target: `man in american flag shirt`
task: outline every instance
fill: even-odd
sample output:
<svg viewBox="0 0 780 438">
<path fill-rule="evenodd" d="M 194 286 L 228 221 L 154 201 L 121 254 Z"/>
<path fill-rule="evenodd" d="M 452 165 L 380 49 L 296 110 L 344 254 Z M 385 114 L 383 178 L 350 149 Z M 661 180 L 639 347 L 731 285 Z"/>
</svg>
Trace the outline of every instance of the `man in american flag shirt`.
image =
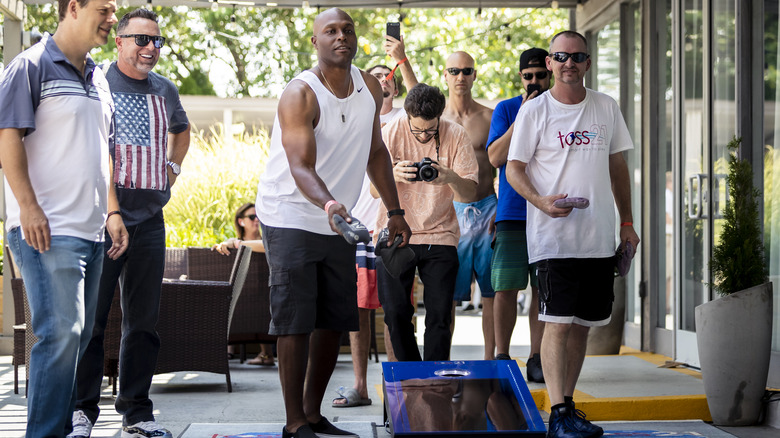
<svg viewBox="0 0 780 438">
<path fill-rule="evenodd" d="M 72 420 L 74 430 L 68 437 L 88 437 L 98 417 L 104 353 L 103 344 L 105 327 L 116 286 L 120 281 L 123 323 L 119 370 L 119 393 L 114 406 L 123 417 L 122 438 L 171 437 L 170 432 L 156 423 L 149 392 L 159 349 L 159 339 L 155 331 L 157 321 L 165 254 L 165 232 L 162 209 L 170 197 L 170 189 L 181 170 L 181 164 L 189 147 L 190 129 L 186 114 L 182 107 L 176 86 L 169 80 L 151 71 L 158 61 L 165 39 L 161 36 L 156 14 L 145 9 L 138 9 L 125 15 L 118 23 L 116 40 L 118 55 L 116 62 L 104 67 L 115 105 L 115 141 L 109 146 L 114 168 L 113 182 L 119 202 L 119 210 L 108 213 L 121 215 L 130 236 L 129 249 L 116 260 L 105 259 L 99 289 L 99 295 L 92 338 L 79 365 L 77 375 L 77 401 Z M 106 246 L 112 243 L 107 235 Z"/>
</svg>

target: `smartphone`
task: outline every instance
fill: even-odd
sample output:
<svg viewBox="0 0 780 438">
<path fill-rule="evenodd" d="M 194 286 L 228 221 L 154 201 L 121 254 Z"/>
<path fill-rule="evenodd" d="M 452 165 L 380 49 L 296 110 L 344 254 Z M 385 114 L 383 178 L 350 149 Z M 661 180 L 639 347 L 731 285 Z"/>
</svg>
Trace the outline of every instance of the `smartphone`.
<svg viewBox="0 0 780 438">
<path fill-rule="evenodd" d="M 400 22 L 387 22 L 386 27 L 386 35 L 388 35 L 400 41 L 401 37 L 400 30 Z"/>
<path fill-rule="evenodd" d="M 526 88 L 527 95 L 531 95 L 534 91 L 538 91 L 539 92 L 537 96 L 543 93 L 543 92 L 540 85 L 538 84 L 530 83 Z"/>
</svg>

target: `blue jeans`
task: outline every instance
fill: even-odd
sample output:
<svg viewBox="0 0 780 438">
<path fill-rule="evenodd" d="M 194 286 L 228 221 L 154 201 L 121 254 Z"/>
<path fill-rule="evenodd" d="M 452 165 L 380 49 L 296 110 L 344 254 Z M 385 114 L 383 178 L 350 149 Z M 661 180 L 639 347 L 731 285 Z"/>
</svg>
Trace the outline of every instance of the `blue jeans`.
<svg viewBox="0 0 780 438">
<path fill-rule="evenodd" d="M 165 256 L 165 229 L 162 217 L 155 217 L 140 224 L 128 227 L 129 243 L 128 250 L 116 260 L 105 257 L 98 296 L 94 328 L 86 351 L 78 367 L 78 377 L 76 409 L 82 410 L 94 425 L 98 417 L 101 384 L 103 379 L 104 351 L 104 336 L 110 309 L 118 280 L 121 289 L 122 325 L 119 365 L 119 394 L 115 403 L 116 411 L 123 415 L 123 425 L 131 425 L 143 421 L 154 421 L 153 405 L 148 395 L 156 365 L 160 342 L 155 327 L 158 319 L 160 298 Z M 106 234 L 106 250 L 112 245 L 111 237 Z"/>
<path fill-rule="evenodd" d="M 62 437 L 71 432 L 71 416 L 75 402 L 75 382 L 77 365 L 86 348 L 92 333 L 99 281 L 103 259 L 103 243 L 66 236 L 52 236 L 51 249 L 43 253 L 37 251 L 21 239 L 21 231 L 18 227 L 7 232 L 8 243 L 15 261 L 20 268 L 30 309 L 32 330 L 38 341 L 31 350 L 28 395 L 28 418 L 26 437 Z"/>
</svg>

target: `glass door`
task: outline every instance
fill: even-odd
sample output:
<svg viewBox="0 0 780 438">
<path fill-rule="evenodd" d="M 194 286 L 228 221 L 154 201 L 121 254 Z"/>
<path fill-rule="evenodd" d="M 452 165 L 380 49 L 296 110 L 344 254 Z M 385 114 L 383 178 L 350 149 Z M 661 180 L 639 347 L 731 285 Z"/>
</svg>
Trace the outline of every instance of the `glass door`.
<svg viewBox="0 0 780 438">
<path fill-rule="evenodd" d="M 681 96 L 681 155 L 678 184 L 681 188 L 679 229 L 680 251 L 680 278 L 675 309 L 675 360 L 695 366 L 699 365 L 696 342 L 694 312 L 695 307 L 711 299 L 709 262 L 713 247 L 718 238 L 727 196 L 725 177 L 728 152 L 726 146 L 736 132 L 735 73 L 736 42 L 736 27 L 735 0 L 713 0 L 705 3 L 700 0 L 683 1 L 680 72 Z"/>
</svg>

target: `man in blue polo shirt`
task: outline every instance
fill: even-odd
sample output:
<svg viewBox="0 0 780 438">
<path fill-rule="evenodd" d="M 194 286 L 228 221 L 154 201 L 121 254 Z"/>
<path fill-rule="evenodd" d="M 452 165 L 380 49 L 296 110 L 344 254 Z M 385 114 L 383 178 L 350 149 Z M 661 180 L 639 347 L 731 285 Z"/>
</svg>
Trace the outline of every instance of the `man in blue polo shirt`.
<svg viewBox="0 0 780 438">
<path fill-rule="evenodd" d="M 516 304 L 518 291 L 527 288 L 530 275 L 532 294 L 529 315 L 531 346 L 526 375 L 528 381 L 543 383 L 544 379 L 541 365 L 540 352 L 544 323 L 538 320 L 538 291 L 535 267 L 529 264 L 526 237 L 526 201 L 511 187 L 506 178 L 506 163 L 510 140 L 513 134 L 514 122 L 520 107 L 525 102 L 549 89 L 551 74 L 545 66 L 546 50 L 533 48 L 523 52 L 520 58 L 519 73 L 526 92 L 519 96 L 500 102 L 493 112 L 487 146 L 488 155 L 492 165 L 500 169 L 498 203 L 496 217 L 496 236 L 491 267 L 491 283 L 496 293 L 494 301 L 494 321 L 496 348 L 496 359 L 509 359 L 510 341 L 517 317 Z"/>
<path fill-rule="evenodd" d="M 54 36 L 45 35 L 41 41 L 17 57 L 7 66 L 0 80 L 0 106 L 6 109 L 0 113 L 0 156 L 7 183 L 5 191 L 7 212 L 8 244 L 24 280 L 31 314 L 28 326 L 40 340 L 31 351 L 29 376 L 27 437 L 64 436 L 71 431 L 71 414 L 74 404 L 76 366 L 91 336 L 104 253 L 103 236 L 105 227 L 113 242 L 106 254 L 113 259 L 121 255 L 128 246 L 128 235 L 120 216 L 106 213 L 119 208 L 116 193 L 109 189 L 110 173 L 108 146 L 114 105 L 104 76 L 88 55 L 90 49 L 105 44 L 116 19 L 115 0 L 59 0 L 59 26 Z"/>
</svg>

